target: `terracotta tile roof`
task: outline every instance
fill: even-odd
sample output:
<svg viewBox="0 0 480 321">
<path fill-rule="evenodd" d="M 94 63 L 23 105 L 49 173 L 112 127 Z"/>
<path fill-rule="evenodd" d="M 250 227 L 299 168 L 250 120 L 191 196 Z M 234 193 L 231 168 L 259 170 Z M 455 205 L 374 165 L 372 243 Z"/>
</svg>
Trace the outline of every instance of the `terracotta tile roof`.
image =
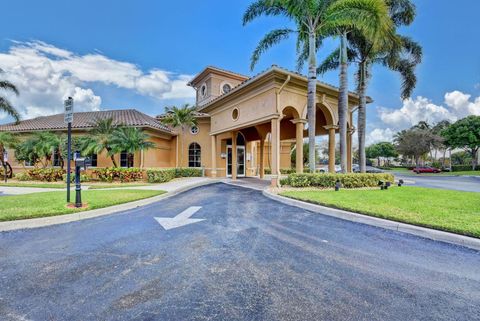
<svg viewBox="0 0 480 321">
<path fill-rule="evenodd" d="M 275 70 L 280 71 L 284 73 L 296 75 L 298 77 L 305 79 L 305 81 L 308 81 L 308 77 L 298 72 L 289 70 L 285 68 L 280 67 L 274 64 L 269 68 L 245 80 L 236 86 L 231 89 L 230 91 L 219 96 L 198 107 L 199 111 L 203 109 L 215 102 L 220 100 L 224 97 L 227 96 L 251 83 L 262 76 L 267 74 Z M 339 90 L 339 88 L 328 83 L 317 80 L 317 84 L 319 84 L 337 91 Z M 349 91 L 349 95 L 354 95 L 352 96 L 358 97 L 358 93 Z M 372 102 L 371 98 L 367 97 L 367 102 Z"/>
<path fill-rule="evenodd" d="M 166 126 L 161 123 L 156 119 L 134 109 L 128 109 L 126 110 L 112 110 L 106 111 L 80 112 L 74 113 L 72 128 L 75 129 L 86 129 L 94 127 L 94 124 L 97 119 L 102 119 L 113 118 L 114 122 L 118 124 L 122 124 L 126 126 L 151 128 L 168 133 L 172 133 L 172 131 Z M 45 130 L 66 130 L 67 126 L 64 122 L 64 114 L 57 114 L 55 115 L 38 117 L 31 119 L 21 121 L 17 124 L 13 123 L 0 125 L 0 131 L 23 132 Z"/>
<path fill-rule="evenodd" d="M 194 85 L 197 81 L 200 78 L 206 75 L 210 71 L 216 71 L 222 73 L 228 74 L 233 77 L 238 78 L 239 81 L 243 81 L 249 79 L 250 77 L 239 73 L 224 69 L 214 66 L 211 65 L 206 67 L 203 70 L 193 77 L 187 85 L 190 86 L 194 86 Z"/>
<path fill-rule="evenodd" d="M 197 118 L 209 118 L 210 116 L 209 114 L 201 112 L 195 111 L 194 112 L 193 111 L 194 115 Z M 156 116 L 156 119 L 161 121 L 161 119 L 165 118 L 167 114 L 165 113 Z"/>
</svg>

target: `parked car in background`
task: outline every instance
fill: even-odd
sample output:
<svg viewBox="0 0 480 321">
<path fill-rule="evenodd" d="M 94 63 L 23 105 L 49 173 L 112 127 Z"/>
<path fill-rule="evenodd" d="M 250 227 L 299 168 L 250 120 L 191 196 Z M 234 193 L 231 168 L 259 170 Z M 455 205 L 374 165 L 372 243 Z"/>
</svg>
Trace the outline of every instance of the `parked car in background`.
<svg viewBox="0 0 480 321">
<path fill-rule="evenodd" d="M 322 165 L 318 167 L 317 166 L 317 171 L 321 173 L 327 173 L 329 172 L 328 167 L 328 165 Z M 341 166 L 339 165 L 335 165 L 335 172 L 337 173 L 341 172 Z"/>
<path fill-rule="evenodd" d="M 413 172 L 418 174 L 423 173 L 440 173 L 441 171 L 441 169 L 436 168 L 429 166 L 423 166 L 421 167 L 415 167 L 413 170 Z"/>
<path fill-rule="evenodd" d="M 384 171 L 375 167 L 371 166 L 366 166 L 366 173 L 383 173 Z M 360 168 L 358 164 L 354 164 L 352 167 L 352 171 L 355 173 L 359 173 L 360 172 Z"/>
</svg>

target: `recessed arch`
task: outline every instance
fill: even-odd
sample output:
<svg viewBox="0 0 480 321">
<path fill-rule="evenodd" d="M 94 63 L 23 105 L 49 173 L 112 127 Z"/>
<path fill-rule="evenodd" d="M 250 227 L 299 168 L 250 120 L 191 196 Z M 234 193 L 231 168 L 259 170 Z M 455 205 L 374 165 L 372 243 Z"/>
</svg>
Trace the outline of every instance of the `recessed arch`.
<svg viewBox="0 0 480 321">
<path fill-rule="evenodd" d="M 326 102 L 318 102 L 317 105 L 316 111 L 320 110 L 323 114 L 328 124 L 337 124 L 338 122 L 338 118 L 334 116 L 337 115 L 333 112 L 333 108 Z M 302 118 L 307 119 L 308 109 L 306 105 L 303 111 Z"/>
</svg>

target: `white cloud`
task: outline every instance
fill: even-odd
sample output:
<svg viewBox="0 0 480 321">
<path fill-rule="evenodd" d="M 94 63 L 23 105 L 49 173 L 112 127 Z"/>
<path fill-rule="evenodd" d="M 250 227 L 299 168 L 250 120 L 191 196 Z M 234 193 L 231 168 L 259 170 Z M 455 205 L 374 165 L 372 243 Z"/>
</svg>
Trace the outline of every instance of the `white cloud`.
<svg viewBox="0 0 480 321">
<path fill-rule="evenodd" d="M 366 136 L 366 146 L 380 142 L 388 141 L 392 141 L 394 136 L 397 132 L 395 131 L 390 128 L 375 128 L 375 129 L 369 132 Z"/>
<path fill-rule="evenodd" d="M 426 121 L 430 123 L 436 123 L 443 120 L 455 121 L 469 115 L 480 115 L 480 96 L 472 100 L 471 95 L 463 93 L 459 91 L 453 91 L 445 94 L 444 101 L 446 106 L 437 105 L 427 98 L 419 96 L 414 99 L 409 98 L 404 101 L 402 107 L 398 109 L 378 108 L 380 118 L 384 123 L 395 129 L 403 129 L 414 125 L 421 121 Z"/>
<path fill-rule="evenodd" d="M 146 72 L 142 71 L 139 67 L 132 63 L 115 60 L 99 53 L 79 55 L 67 50 L 39 41 L 32 42 L 14 42 L 7 53 L 0 53 L 0 66 L 5 72 L 4 76 L 15 84 L 20 92 L 20 96 L 8 95 L 8 97 L 19 110 L 23 118 L 28 118 L 61 112 L 64 98 L 68 96 L 73 96 L 75 100 L 75 109 L 79 111 L 99 110 L 102 102 L 101 97 L 88 87 L 95 83 L 133 91 L 141 95 L 152 97 L 158 99 L 192 99 L 195 95 L 194 90 L 186 85 L 193 76 L 174 73 L 158 69 L 152 69 Z"/>
</svg>

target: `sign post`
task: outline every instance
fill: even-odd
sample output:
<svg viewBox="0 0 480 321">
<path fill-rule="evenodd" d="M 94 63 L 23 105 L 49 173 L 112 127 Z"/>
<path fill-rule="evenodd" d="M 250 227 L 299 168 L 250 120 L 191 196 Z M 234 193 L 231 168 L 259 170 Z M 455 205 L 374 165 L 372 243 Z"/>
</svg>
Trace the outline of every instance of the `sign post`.
<svg viewBox="0 0 480 321">
<path fill-rule="evenodd" d="M 3 156 L 2 154 L 3 159 L 4 175 L 4 180 L 6 184 L 7 182 L 7 171 L 8 155 L 8 151 L 5 149 L 3 149 Z"/>
<path fill-rule="evenodd" d="M 64 122 L 67 123 L 67 179 L 67 203 L 71 202 L 70 201 L 70 196 L 71 168 L 71 160 L 72 156 L 71 145 L 71 125 L 73 121 L 73 100 L 72 96 L 67 98 L 64 103 L 65 110 L 64 117 Z"/>
</svg>

